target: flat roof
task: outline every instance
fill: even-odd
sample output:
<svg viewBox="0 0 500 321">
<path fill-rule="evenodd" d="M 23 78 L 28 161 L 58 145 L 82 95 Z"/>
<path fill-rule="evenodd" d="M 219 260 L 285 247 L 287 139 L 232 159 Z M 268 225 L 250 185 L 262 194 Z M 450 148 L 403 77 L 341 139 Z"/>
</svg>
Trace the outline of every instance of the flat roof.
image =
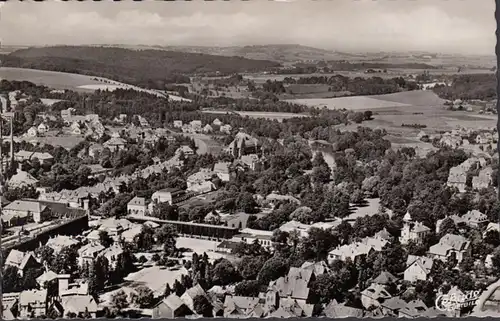
<svg viewBox="0 0 500 321">
<path fill-rule="evenodd" d="M 228 230 L 238 230 L 238 228 L 234 227 L 235 228 L 221 225 L 216 225 L 200 223 L 188 222 L 181 221 L 165 220 L 160 219 L 150 216 L 132 214 L 125 217 L 129 219 L 134 219 L 144 221 L 151 221 L 155 222 L 162 223 L 177 225 L 187 225 L 203 227 L 216 228 Z"/>
</svg>

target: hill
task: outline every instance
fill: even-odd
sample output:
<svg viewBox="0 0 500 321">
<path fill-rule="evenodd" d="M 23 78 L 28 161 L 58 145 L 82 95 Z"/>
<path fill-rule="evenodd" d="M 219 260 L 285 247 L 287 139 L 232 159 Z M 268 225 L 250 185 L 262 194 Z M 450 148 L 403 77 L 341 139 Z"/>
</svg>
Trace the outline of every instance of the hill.
<svg viewBox="0 0 500 321">
<path fill-rule="evenodd" d="M 0 57 L 4 67 L 17 67 L 82 74 L 103 77 L 143 87 L 158 89 L 164 89 L 167 83 L 184 83 L 189 82 L 188 75 L 195 75 L 214 74 L 218 73 L 225 74 L 248 72 L 258 72 L 272 69 L 281 66 L 276 62 L 261 60 L 253 60 L 240 57 L 229 57 L 195 53 L 191 53 L 161 50 L 133 50 L 121 48 L 107 47 L 72 46 L 57 46 L 53 47 L 46 47 L 22 49 Z"/>
</svg>

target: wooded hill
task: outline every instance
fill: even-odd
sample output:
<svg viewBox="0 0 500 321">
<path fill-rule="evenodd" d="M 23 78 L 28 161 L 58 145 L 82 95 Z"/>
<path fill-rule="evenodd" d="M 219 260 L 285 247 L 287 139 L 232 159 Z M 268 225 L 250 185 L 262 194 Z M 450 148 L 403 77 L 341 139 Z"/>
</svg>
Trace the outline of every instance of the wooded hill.
<svg viewBox="0 0 500 321">
<path fill-rule="evenodd" d="M 238 57 L 227 57 L 195 53 L 191 53 L 157 50 L 132 50 L 120 48 L 75 46 L 56 46 L 49 47 L 22 49 L 0 57 L 4 67 L 19 67 L 91 75 L 108 78 L 118 81 L 155 89 L 164 89 L 167 83 L 181 83 L 189 82 L 187 76 L 198 74 L 214 74 L 218 72 L 222 74 L 263 71 L 278 67 L 280 63 L 263 60 L 255 60 Z"/>
</svg>

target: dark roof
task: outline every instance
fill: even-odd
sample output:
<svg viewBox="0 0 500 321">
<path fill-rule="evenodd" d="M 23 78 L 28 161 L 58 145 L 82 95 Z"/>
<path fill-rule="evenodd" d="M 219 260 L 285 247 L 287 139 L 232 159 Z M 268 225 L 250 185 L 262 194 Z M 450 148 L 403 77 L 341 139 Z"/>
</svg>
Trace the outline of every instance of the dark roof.
<svg viewBox="0 0 500 321">
<path fill-rule="evenodd" d="M 51 211 L 53 214 L 57 214 L 63 216 L 75 217 L 88 215 L 87 214 L 87 213 L 84 209 L 78 208 L 74 208 L 70 207 L 65 203 L 54 202 L 42 200 L 38 200 L 26 199 L 24 200 L 31 201 L 36 201 L 43 205 L 47 206 Z"/>
<path fill-rule="evenodd" d="M 239 244 L 238 242 L 234 242 L 226 240 L 222 241 L 217 247 L 218 248 L 230 249 L 232 250 L 236 249 Z"/>
</svg>

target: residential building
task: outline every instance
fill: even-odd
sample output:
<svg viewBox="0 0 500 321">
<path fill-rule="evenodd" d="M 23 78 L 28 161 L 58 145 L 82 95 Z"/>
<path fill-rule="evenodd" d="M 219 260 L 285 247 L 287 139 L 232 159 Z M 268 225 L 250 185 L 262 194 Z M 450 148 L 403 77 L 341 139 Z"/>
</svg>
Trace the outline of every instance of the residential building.
<svg viewBox="0 0 500 321">
<path fill-rule="evenodd" d="M 33 152 L 22 150 L 14 154 L 14 159 L 19 162 L 27 161 L 31 161 L 36 158 L 41 163 L 49 163 L 53 162 L 54 159 L 52 155 L 48 153 L 44 152 L 44 153 L 37 152 Z"/>
<path fill-rule="evenodd" d="M 11 266 L 17 268 L 18 272 L 21 277 L 23 276 L 25 271 L 29 269 L 43 267 L 34 256 L 33 252 L 29 252 L 25 253 L 17 250 L 16 249 L 12 249 L 5 260 L 5 266 Z"/>
<path fill-rule="evenodd" d="M 212 126 L 211 126 L 208 124 L 204 126 L 202 130 L 202 132 L 208 134 L 213 132 L 213 130 Z"/>
<path fill-rule="evenodd" d="M 48 288 L 49 283 L 57 280 L 58 278 L 58 274 L 50 270 L 46 270 L 43 274 L 36 279 L 37 282 L 41 289 L 42 288 Z"/>
<path fill-rule="evenodd" d="M 163 189 L 155 192 L 154 194 L 153 192 L 152 198 L 153 202 L 159 203 L 163 203 L 167 202 L 171 205 L 175 203 L 181 198 L 185 195 L 185 191 L 179 189 L 171 188 L 166 188 L 168 189 Z"/>
<path fill-rule="evenodd" d="M 194 155 L 194 150 L 190 147 L 186 145 L 183 145 L 177 149 L 175 153 L 177 154 L 177 155 L 182 153 L 185 156 L 189 156 Z"/>
<path fill-rule="evenodd" d="M 17 173 L 10 178 L 10 179 L 7 183 L 9 187 L 14 188 L 19 188 L 32 186 L 36 187 L 38 184 L 40 182 L 29 173 L 25 171 L 23 171 L 18 168 Z"/>
<path fill-rule="evenodd" d="M 28 220 L 38 223 L 44 222 L 50 218 L 51 214 L 50 209 L 46 206 L 37 201 L 17 200 L 7 205 L 3 210 L 2 219 L 4 215 L 7 217 L 28 217 Z"/>
<path fill-rule="evenodd" d="M 407 213 L 404 218 L 404 223 L 403 227 L 401 231 L 400 244 L 407 244 L 411 241 L 418 243 L 422 243 L 427 235 L 429 235 L 431 229 L 419 222 L 413 222 L 409 213 Z"/>
<path fill-rule="evenodd" d="M 105 247 L 96 241 L 91 242 L 85 245 L 78 249 L 78 263 L 80 266 L 91 265 L 97 257 L 99 253 L 101 253 L 105 248 Z"/>
<path fill-rule="evenodd" d="M 170 319 L 189 316 L 195 314 L 176 294 L 170 294 L 170 295 L 158 303 L 152 310 L 152 319 L 166 318 Z"/>
<path fill-rule="evenodd" d="M 488 168 L 483 169 L 480 171 L 478 176 L 474 176 L 472 179 L 472 185 L 473 189 L 477 190 L 481 190 L 482 189 L 487 188 L 491 185 L 493 180 L 492 179 L 493 169 L 490 167 L 486 167 Z"/>
<path fill-rule="evenodd" d="M 245 228 L 240 231 L 240 234 L 237 234 L 232 237 L 230 241 L 237 242 L 244 242 L 248 244 L 253 244 L 251 243 L 257 242 L 263 246 L 264 248 L 273 249 L 273 245 L 271 240 L 273 232 L 268 231 L 264 231 L 246 228 Z"/>
<path fill-rule="evenodd" d="M 183 122 L 180 120 L 174 120 L 173 125 L 174 128 L 182 128 L 183 126 Z"/>
<path fill-rule="evenodd" d="M 127 211 L 129 214 L 142 215 L 146 215 L 147 213 L 147 207 L 145 198 L 135 196 L 127 205 Z"/>
<path fill-rule="evenodd" d="M 48 247 L 53 249 L 56 255 L 60 252 L 66 247 L 72 247 L 78 245 L 80 242 L 74 238 L 69 236 L 61 235 L 57 235 L 57 236 L 49 238 L 49 239 L 45 245 Z"/>
<path fill-rule="evenodd" d="M 236 158 L 240 158 L 245 155 L 250 154 L 255 154 L 259 152 L 261 144 L 257 139 L 243 132 L 240 132 L 236 134 L 235 138 L 229 145 L 225 150 Z"/>
<path fill-rule="evenodd" d="M 29 128 L 27 132 L 27 136 L 30 137 L 37 137 L 38 135 L 38 131 L 36 127 L 33 126 Z"/>
<path fill-rule="evenodd" d="M 116 268 L 116 265 L 119 257 L 124 251 L 120 244 L 114 243 L 114 244 L 100 252 L 97 256 L 102 256 L 106 258 L 107 259 L 109 263 L 111 268 Z"/>
<path fill-rule="evenodd" d="M 255 154 L 247 154 L 249 155 L 244 155 L 240 157 L 240 159 L 235 161 L 236 164 L 240 164 L 244 167 L 248 168 L 251 170 L 256 171 L 260 170 L 262 163 L 260 160 L 259 156 Z"/>
<path fill-rule="evenodd" d="M 37 128 L 38 133 L 43 134 L 44 134 L 49 130 L 49 126 L 43 122 L 39 124 Z"/>
<path fill-rule="evenodd" d="M 62 296 L 60 301 L 63 311 L 65 318 L 70 314 L 73 314 L 82 319 L 87 312 L 90 316 L 90 318 L 96 318 L 98 313 L 99 309 L 98 305 L 94 298 L 90 295 L 83 295 L 75 294 L 71 295 L 66 295 Z"/>
<path fill-rule="evenodd" d="M 132 223 L 125 219 L 120 219 L 110 218 L 105 220 L 104 220 L 99 228 L 99 231 L 105 231 L 109 234 L 108 235 L 115 239 L 117 239 L 122 232 L 126 230 L 130 227 Z"/>
<path fill-rule="evenodd" d="M 372 280 L 372 283 L 385 286 L 388 286 L 396 283 L 398 279 L 392 274 L 390 272 L 386 271 L 382 271 L 377 277 Z"/>
<path fill-rule="evenodd" d="M 371 238 L 367 237 L 361 241 L 341 246 L 339 246 L 335 249 L 329 252 L 328 259 L 329 264 L 336 260 L 346 261 L 349 257 L 353 262 L 358 257 L 362 255 L 367 255 L 373 251 L 381 252 L 383 248 L 388 242 L 387 240 L 379 238 Z"/>
<path fill-rule="evenodd" d="M 202 124 L 201 120 L 194 120 L 190 122 L 190 126 L 192 131 L 196 132 L 200 132 L 202 129 Z"/>
<path fill-rule="evenodd" d="M 375 307 L 380 307 L 382 303 L 386 300 L 390 299 L 392 297 L 389 293 L 384 286 L 372 283 L 370 286 L 361 293 L 361 300 L 362 304 L 365 309 L 369 309 Z"/>
<path fill-rule="evenodd" d="M 46 316 L 47 308 L 47 289 L 41 290 L 30 290 L 22 291 L 19 297 L 19 316 L 23 319 L 34 318 L 42 316 Z"/>
<path fill-rule="evenodd" d="M 415 282 L 418 280 L 427 281 L 429 275 L 432 269 L 433 263 L 433 259 L 426 257 L 409 255 L 407 259 L 406 265 L 407 267 L 404 272 L 404 280 L 410 282 Z"/>
<path fill-rule="evenodd" d="M 356 308 L 345 306 L 345 304 L 339 304 L 336 300 L 332 300 L 324 309 L 323 314 L 328 318 L 363 318 L 365 314 L 363 309 Z"/>
<path fill-rule="evenodd" d="M 262 308 L 259 304 L 260 298 L 256 297 L 231 296 L 227 295 L 224 302 L 224 309 L 223 316 L 226 318 L 246 318 L 259 306 L 260 310 Z"/>
<path fill-rule="evenodd" d="M 103 144 L 104 147 L 109 149 L 112 153 L 113 152 L 125 149 L 126 141 L 123 139 L 118 137 L 114 137 L 112 138 L 111 138 Z"/>
<path fill-rule="evenodd" d="M 200 182 L 193 184 L 190 185 L 187 189 L 187 191 L 193 192 L 197 194 L 203 194 L 208 193 L 212 191 L 216 190 L 215 184 L 210 181 L 206 181 L 204 182 Z"/>
<path fill-rule="evenodd" d="M 397 316 L 401 317 L 416 318 L 426 316 L 429 309 L 422 300 L 413 300 L 407 303 L 406 303 L 404 307 L 403 308 L 399 310 L 399 315 Z"/>
<path fill-rule="evenodd" d="M 441 238 L 438 244 L 436 244 L 430 247 L 429 254 L 432 258 L 441 260 L 446 262 L 449 257 L 454 256 L 459 264 L 465 256 L 469 256 L 471 250 L 470 246 L 470 242 L 465 237 L 451 234 L 447 234 Z"/>
<path fill-rule="evenodd" d="M 2 320 L 12 320 L 17 319 L 19 315 L 18 310 L 20 293 L 3 293 L 2 296 L 2 303 L 1 301 L 2 307 L 2 313 L 0 316 Z"/>
<path fill-rule="evenodd" d="M 90 146 L 89 145 L 88 151 L 88 155 L 91 157 L 97 157 L 103 151 L 105 147 L 99 144 L 98 144 L 95 143 Z"/>
<path fill-rule="evenodd" d="M 214 171 L 216 174 L 222 182 L 228 182 L 230 179 L 230 167 L 231 163 L 229 162 L 219 162 L 214 165 L 213 173 Z"/>
<path fill-rule="evenodd" d="M 136 235 L 137 236 L 142 232 L 143 228 L 143 226 L 139 224 L 137 224 L 125 231 L 121 234 L 121 237 L 125 242 L 130 243 L 134 243 L 136 239 Z"/>
<path fill-rule="evenodd" d="M 231 134 L 232 128 L 232 126 L 228 124 L 220 126 L 219 131 L 222 133 L 224 133 L 228 135 Z"/>
<path fill-rule="evenodd" d="M 217 117 L 212 123 L 213 125 L 218 126 L 222 126 L 223 124 L 222 120 L 221 122 Z"/>
<path fill-rule="evenodd" d="M 462 221 L 470 227 L 475 228 L 481 228 L 486 227 L 489 221 L 487 215 L 484 214 L 477 210 L 472 210 L 462 216 Z"/>
</svg>

